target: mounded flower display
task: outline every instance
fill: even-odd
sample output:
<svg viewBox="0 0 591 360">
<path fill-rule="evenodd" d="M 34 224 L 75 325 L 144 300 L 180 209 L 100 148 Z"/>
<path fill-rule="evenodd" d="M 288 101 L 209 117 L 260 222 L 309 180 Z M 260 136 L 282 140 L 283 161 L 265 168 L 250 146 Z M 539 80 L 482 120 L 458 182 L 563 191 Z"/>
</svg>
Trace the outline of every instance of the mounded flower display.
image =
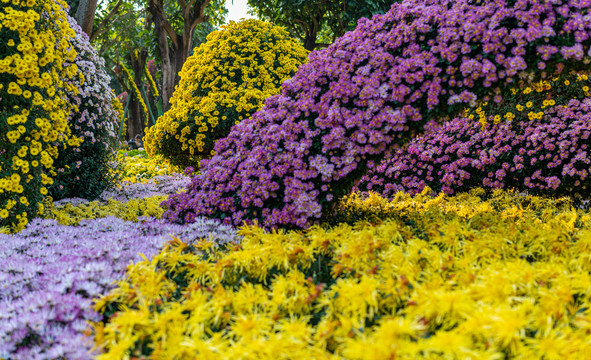
<svg viewBox="0 0 591 360">
<path fill-rule="evenodd" d="M 161 154 L 174 165 L 183 166 L 195 166 L 200 158 L 210 156 L 216 140 L 224 137 L 230 132 L 230 128 L 261 108 L 266 98 L 279 93 L 280 85 L 294 74 L 298 67 L 306 60 L 307 52 L 300 44 L 290 37 L 286 30 L 262 21 L 250 19 L 239 22 L 231 22 L 220 30 L 209 35 L 206 43 L 202 44 L 187 60 L 180 75 L 181 79 L 171 99 L 171 107 L 145 135 L 145 147 L 150 155 Z"/>
<path fill-rule="evenodd" d="M 426 0 L 395 3 L 387 14 L 360 21 L 356 30 L 348 33 L 325 50 L 311 53 L 308 62 L 300 67 L 292 79 L 283 83 L 281 94 L 268 99 L 262 110 L 233 127 L 227 137 L 217 142 L 214 149 L 216 155 L 202 162 L 201 174 L 197 175 L 186 193 L 171 196 L 164 205 L 169 209 L 164 215 L 172 221 L 191 222 L 196 216 L 211 216 L 236 225 L 257 222 L 267 228 L 303 228 L 320 221 L 329 214 L 337 199 L 346 193 L 367 170 L 383 159 L 395 145 L 422 131 L 427 120 L 450 114 L 456 114 L 467 105 L 476 105 L 477 101 L 502 101 L 501 93 L 516 84 L 521 75 L 530 81 L 561 70 L 583 68 L 588 61 L 590 19 L 586 15 L 591 3 L 578 1 L 542 2 L 526 0 L 474 3 L 470 1 Z"/>
<path fill-rule="evenodd" d="M 70 28 L 64 10 L 66 3 L 60 0 L 17 1 L 0 3 L 0 72 L 0 227 L 8 227 L 17 230 L 23 228 L 31 218 L 43 211 L 43 201 L 53 180 L 49 174 L 58 151 L 56 144 L 75 146 L 81 139 L 71 135 L 67 120 L 71 107 L 65 100 L 65 91 L 77 92 L 75 88 L 62 80 L 79 76 L 76 66 L 64 67 L 64 63 L 74 61 L 76 53 L 70 41 L 75 35 L 74 31 Z"/>
</svg>

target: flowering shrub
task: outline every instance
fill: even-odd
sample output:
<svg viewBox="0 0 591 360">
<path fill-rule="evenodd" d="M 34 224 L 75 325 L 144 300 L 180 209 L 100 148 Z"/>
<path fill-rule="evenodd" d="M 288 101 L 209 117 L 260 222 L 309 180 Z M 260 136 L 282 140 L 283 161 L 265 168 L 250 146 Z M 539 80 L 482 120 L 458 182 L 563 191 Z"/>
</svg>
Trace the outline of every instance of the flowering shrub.
<svg viewBox="0 0 591 360">
<path fill-rule="evenodd" d="M 421 192 L 426 185 L 437 192 L 442 191 L 449 194 L 480 186 L 487 188 L 513 188 L 534 193 L 541 193 L 557 195 L 578 195 L 588 198 L 588 190 L 591 186 L 591 98 L 584 96 L 589 96 L 589 83 L 587 75 L 581 75 L 572 84 L 570 79 L 554 79 L 555 87 L 548 82 L 538 85 L 538 91 L 528 88 L 520 91 L 522 100 L 512 104 L 488 105 L 475 110 L 480 122 L 473 121 L 474 115 L 456 118 L 440 127 L 427 132 L 423 137 L 414 140 L 365 176 L 359 185 L 359 189 L 377 191 L 388 198 L 399 191 Z M 551 98 L 547 96 L 550 90 Z"/>
<path fill-rule="evenodd" d="M 71 137 L 67 119 L 70 109 L 65 99 L 65 91 L 77 91 L 68 84 L 64 84 L 62 78 L 74 78 L 78 72 L 75 66 L 64 67 L 64 63 L 73 61 L 76 54 L 69 40 L 75 36 L 73 30 L 69 28 L 64 9 L 67 5 L 62 0 L 0 2 L 0 38 L 2 42 L 0 49 L 0 227 L 8 227 L 14 230 L 22 229 L 30 218 L 43 210 L 42 202 L 53 180 L 47 175 L 57 155 L 55 143 L 59 142 L 60 146 L 77 144 L 79 139 Z"/>
<path fill-rule="evenodd" d="M 284 29 L 258 20 L 251 19 L 236 23 L 232 22 L 221 30 L 208 35 L 207 42 L 202 44 L 186 62 L 180 75 L 181 79 L 171 101 L 171 109 L 158 119 L 157 123 L 149 129 L 144 140 L 146 149 L 150 155 L 162 154 L 174 164 L 182 166 L 196 165 L 198 157 L 209 156 L 215 141 L 227 135 L 233 125 L 246 118 L 261 108 L 265 99 L 271 95 L 278 94 L 280 84 L 294 74 L 297 68 L 306 58 L 307 52 L 301 45 L 291 38 Z"/>
<path fill-rule="evenodd" d="M 165 217 L 174 221 L 191 222 L 194 217 L 204 215 L 222 219 L 225 223 L 238 224 L 256 221 L 266 227 L 305 227 L 319 221 L 367 170 L 386 155 L 393 146 L 421 131 L 427 120 L 453 113 L 492 94 L 496 102 L 501 100 L 501 90 L 513 86 L 518 76 L 529 71 L 528 80 L 565 68 L 580 68 L 588 61 L 588 32 L 591 22 L 585 15 L 591 4 L 571 0 L 564 3 L 523 0 L 508 2 L 483 2 L 440 0 L 409 0 L 393 4 L 388 14 L 360 21 L 356 30 L 348 33 L 325 50 L 311 53 L 308 62 L 300 67 L 292 80 L 283 83 L 281 95 L 268 98 L 262 110 L 232 128 L 227 138 L 217 141 L 214 150 L 217 155 L 202 162 L 201 174 L 196 176 L 186 193 L 170 196 Z"/>
<path fill-rule="evenodd" d="M 127 278 L 106 296 L 97 299 L 96 308 L 104 317 L 93 329 L 96 346 L 103 352 L 97 359 L 137 357 L 188 359 L 194 358 L 245 359 L 283 358 L 294 359 L 498 359 L 584 358 L 591 351 L 589 331 L 591 224 L 591 213 L 573 209 L 567 200 L 552 201 L 497 191 L 489 201 L 481 201 L 482 190 L 453 197 L 398 194 L 395 201 L 389 202 L 373 194 L 363 201 L 356 195 L 348 199 L 343 208 L 366 210 L 386 208 L 392 216 L 375 227 L 365 222 L 352 226 L 343 224 L 329 230 L 313 227 L 303 232 L 265 232 L 260 227 L 246 226 L 238 231 L 244 237 L 240 245 L 217 247 L 206 241 L 188 243 L 173 241 L 152 259 L 140 261 L 128 269 Z"/>
<path fill-rule="evenodd" d="M 83 75 L 68 82 L 78 91 L 67 93 L 69 103 L 74 104 L 76 108 L 70 114 L 68 120 L 72 134 L 84 140 L 81 145 L 61 150 L 54 163 L 55 171 L 53 175 L 54 183 L 48 190 L 54 200 L 71 197 L 77 197 L 86 198 L 91 200 L 97 198 L 105 189 L 114 186 L 116 172 L 112 171 L 115 158 L 114 145 L 115 147 L 116 130 L 120 120 L 113 104 L 116 100 L 109 85 L 110 78 L 105 69 L 103 60 L 96 52 L 90 43 L 88 37 L 77 24 L 75 19 L 68 17 L 70 26 L 77 35 L 70 41 L 77 53 L 75 60 L 64 65 L 75 68 Z"/>
<path fill-rule="evenodd" d="M 105 293 L 114 287 L 114 281 L 122 277 L 130 261 L 142 260 L 142 255 L 152 257 L 174 235 L 190 242 L 200 238 L 216 239 L 220 244 L 238 241 L 239 237 L 232 228 L 220 226 L 215 221 L 202 219 L 188 227 L 156 221 L 134 223 L 111 217 L 101 219 L 83 221 L 76 227 L 58 225 L 55 220 L 33 220 L 27 228 L 14 235 L 0 235 L 0 290 L 0 359 L 92 359 L 92 341 L 84 334 L 88 332 L 88 320 L 98 321 L 101 317 L 93 310 L 91 299 Z"/>
</svg>

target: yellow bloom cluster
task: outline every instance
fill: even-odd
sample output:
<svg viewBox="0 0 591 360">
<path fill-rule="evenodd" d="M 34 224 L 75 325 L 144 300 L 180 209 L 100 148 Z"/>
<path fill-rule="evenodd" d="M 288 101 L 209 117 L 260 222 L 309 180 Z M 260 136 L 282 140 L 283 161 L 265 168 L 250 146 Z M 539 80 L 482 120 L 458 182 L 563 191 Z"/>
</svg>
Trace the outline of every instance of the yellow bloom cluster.
<svg viewBox="0 0 591 360">
<path fill-rule="evenodd" d="M 586 359 L 591 351 L 591 212 L 574 208 L 567 199 L 551 200 L 497 191 L 487 201 L 481 200 L 483 190 L 452 197 L 398 194 L 392 202 L 371 194 L 365 199 L 355 194 L 342 203 L 341 212 L 364 212 L 375 219 L 350 225 L 342 224 L 330 229 L 315 227 L 305 231 L 268 233 L 255 226 L 241 228 L 242 243 L 221 248 L 206 239 L 189 243 L 173 240 L 155 257 L 130 266 L 125 280 L 119 282 L 118 287 L 96 302 L 96 309 L 104 314 L 106 321 L 93 324 L 96 347 L 103 352 L 97 359 L 142 358 L 217 359 Z"/>
<path fill-rule="evenodd" d="M 507 121 L 512 121 L 517 118 L 526 118 L 530 120 L 541 119 L 544 115 L 544 109 L 556 105 L 556 100 L 560 99 L 561 101 L 566 102 L 571 99 L 580 99 L 589 96 L 589 87 L 591 83 L 588 76 L 584 74 L 571 74 L 566 77 L 567 79 L 557 77 L 532 84 L 522 89 L 516 88 L 511 89 L 511 96 L 507 98 L 505 102 L 499 105 L 488 103 L 484 103 L 475 109 L 473 114 L 471 109 L 465 109 L 464 115 L 471 119 L 477 119 L 480 123 L 483 129 L 490 123 L 498 124 L 504 119 Z M 497 114 L 495 115 L 487 115 L 487 110 Z M 571 79 L 577 86 L 571 86 Z M 499 112 L 504 115 L 498 115 Z"/>
<path fill-rule="evenodd" d="M 128 83 L 129 83 L 133 90 L 133 94 L 138 102 L 139 102 L 142 108 L 147 123 L 149 119 L 148 109 L 146 104 L 138 87 L 134 80 L 134 78 L 131 72 L 124 64 L 120 64 L 123 70 L 127 76 Z"/>
<path fill-rule="evenodd" d="M 158 97 L 159 95 L 158 89 L 154 80 L 148 68 L 148 66 L 145 67 L 146 76 L 150 85 L 150 87 L 152 90 L 154 98 Z"/>
<path fill-rule="evenodd" d="M 151 178 L 162 175 L 170 175 L 174 173 L 181 173 L 182 170 L 168 163 L 160 154 L 153 157 L 148 157 L 146 153 L 142 151 L 129 151 L 119 150 L 117 154 L 117 161 L 120 167 L 122 177 L 122 181 L 125 181 L 133 183 L 144 183 Z"/>
<path fill-rule="evenodd" d="M 0 29 L 3 44 L 0 50 L 0 125 L 3 130 L 0 139 L 0 225 L 17 231 L 27 224 L 28 218 L 42 211 L 42 202 L 52 181 L 48 175 L 58 152 L 57 144 L 75 146 L 82 140 L 71 136 L 67 120 L 71 107 L 64 99 L 65 90 L 77 93 L 77 88 L 64 83 L 62 79 L 78 76 L 77 66 L 63 67 L 66 61 L 73 62 L 76 54 L 69 40 L 76 35 L 69 26 L 64 9 L 68 6 L 64 1 L 34 0 L 0 1 Z"/>
<path fill-rule="evenodd" d="M 292 76 L 307 57 L 307 51 L 287 34 L 284 29 L 258 20 L 251 19 L 237 23 L 233 22 L 208 36 L 206 43 L 202 44 L 186 62 L 180 74 L 181 79 L 171 100 L 171 109 L 158 119 L 156 124 L 149 129 L 144 140 L 146 149 L 149 155 L 162 154 L 176 164 L 181 166 L 196 165 L 198 159 L 204 156 L 209 156 L 216 140 L 227 135 L 231 126 L 248 117 L 262 107 L 265 99 L 270 96 L 279 93 L 281 83 Z"/>
<path fill-rule="evenodd" d="M 46 209 L 44 217 L 57 220 L 60 225 L 77 225 L 81 220 L 103 218 L 109 216 L 114 216 L 129 221 L 138 221 L 138 217 L 144 216 L 148 216 L 156 218 L 161 218 L 164 211 L 159 204 L 166 199 L 166 196 L 156 196 L 137 199 L 132 199 L 126 202 L 110 199 L 106 202 L 95 201 L 89 202 L 85 202 L 75 205 L 69 203 L 60 205 L 50 204 Z"/>
</svg>

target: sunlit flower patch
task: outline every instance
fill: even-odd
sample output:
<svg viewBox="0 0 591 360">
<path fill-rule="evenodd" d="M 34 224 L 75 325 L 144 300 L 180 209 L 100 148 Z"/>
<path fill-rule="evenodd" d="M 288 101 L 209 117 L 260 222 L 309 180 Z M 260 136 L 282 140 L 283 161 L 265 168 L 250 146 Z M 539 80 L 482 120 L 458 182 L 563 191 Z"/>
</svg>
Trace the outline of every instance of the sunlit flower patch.
<svg viewBox="0 0 591 360">
<path fill-rule="evenodd" d="M 117 160 L 121 173 L 121 180 L 124 181 L 134 183 L 145 183 L 150 179 L 162 175 L 171 175 L 174 173 L 181 173 L 184 171 L 168 163 L 162 156 L 156 155 L 149 157 L 145 151 L 135 150 L 119 150 L 117 153 Z"/>
<path fill-rule="evenodd" d="M 482 200 L 483 190 L 452 197 L 398 194 L 392 203 L 372 193 L 364 200 L 357 194 L 341 203 L 341 219 L 354 212 L 367 215 L 366 220 L 350 225 L 343 223 L 332 228 L 315 227 L 301 232 L 267 232 L 256 226 L 242 227 L 238 233 L 244 237 L 240 245 L 217 246 L 205 239 L 197 244 L 173 240 L 154 258 L 136 263 L 114 290 L 97 301 L 96 307 L 103 315 L 103 321 L 95 323 L 93 331 L 101 359 L 131 357 L 228 359 L 303 358 L 331 359 L 446 358 L 452 359 L 583 358 L 591 351 L 591 315 L 588 311 L 591 293 L 591 213 L 573 207 L 568 199 L 551 200 L 497 191 L 489 200 Z"/>
</svg>

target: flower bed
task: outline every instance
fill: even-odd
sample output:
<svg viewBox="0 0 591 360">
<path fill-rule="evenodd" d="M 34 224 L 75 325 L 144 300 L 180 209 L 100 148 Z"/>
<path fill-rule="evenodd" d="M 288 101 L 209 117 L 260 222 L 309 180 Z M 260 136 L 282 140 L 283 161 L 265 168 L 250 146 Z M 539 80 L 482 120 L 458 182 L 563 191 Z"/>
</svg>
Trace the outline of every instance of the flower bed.
<svg viewBox="0 0 591 360">
<path fill-rule="evenodd" d="M 121 181 L 135 183 L 146 183 L 148 180 L 161 175 L 169 175 L 184 172 L 178 168 L 173 166 L 167 162 L 162 157 L 157 155 L 150 157 L 147 155 L 146 151 L 134 150 L 119 150 L 117 153 L 117 162 L 119 165 L 121 173 Z"/>
<path fill-rule="evenodd" d="M 128 270 L 127 278 L 96 304 L 104 319 L 94 325 L 95 340 L 103 352 L 97 359 L 121 358 L 125 354 L 137 357 L 190 359 L 195 357 L 252 359 L 271 358 L 349 359 L 426 358 L 582 358 L 591 351 L 588 329 L 591 280 L 589 254 L 591 243 L 591 213 L 574 209 L 567 199 L 555 201 L 497 191 L 490 200 L 482 201 L 481 190 L 453 197 L 399 194 L 391 203 L 373 194 L 363 201 L 356 194 L 341 205 L 342 218 L 354 213 L 373 217 L 374 224 L 360 222 L 353 226 L 342 224 L 330 229 L 315 227 L 303 232 L 266 232 L 258 227 L 245 226 L 238 231 L 244 238 L 239 246 L 216 247 L 208 241 L 187 244 L 181 241 L 170 243 L 155 258 L 138 262 Z"/>
</svg>

